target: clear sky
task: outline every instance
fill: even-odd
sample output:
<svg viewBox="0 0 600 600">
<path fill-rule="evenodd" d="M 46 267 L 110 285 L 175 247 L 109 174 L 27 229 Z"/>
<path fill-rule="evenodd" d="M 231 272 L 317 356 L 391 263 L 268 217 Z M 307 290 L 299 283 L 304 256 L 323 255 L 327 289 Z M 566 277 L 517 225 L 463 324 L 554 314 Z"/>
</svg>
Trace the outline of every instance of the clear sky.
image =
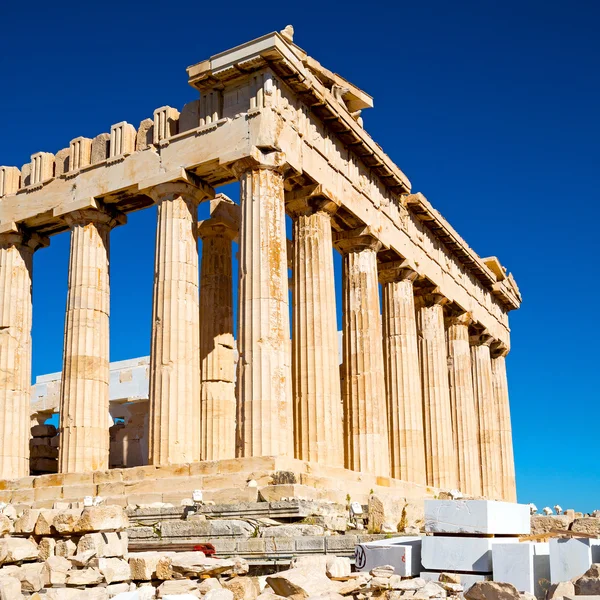
<svg viewBox="0 0 600 600">
<path fill-rule="evenodd" d="M 510 314 L 513 348 L 508 361 L 519 501 L 589 511 L 600 507 L 600 472 L 598 466 L 599 281 L 598 252 L 600 137 L 600 45 L 598 31 L 600 8 L 592 1 L 521 0 L 336 3 L 315 1 L 269 3 L 229 0 L 225 3 L 177 2 L 77 2 L 8 1 L 0 9 L 0 164 L 22 166 L 35 151 L 57 152 L 77 136 L 93 137 L 123 119 L 135 125 L 165 104 L 180 108 L 197 95 L 186 83 L 186 67 L 211 55 L 292 23 L 296 29 L 295 42 L 329 69 L 334 70 L 374 96 L 375 108 L 363 112 L 365 128 L 412 180 L 413 190 L 422 191 L 481 256 L 495 255 L 514 273 L 524 298 L 523 308 Z M 112 232 L 112 279 L 111 360 L 118 360 L 148 354 L 155 224 L 153 209 L 130 215 L 129 224 Z M 33 376 L 60 370 L 66 293 L 69 235 L 56 236 L 35 258 Z"/>
</svg>

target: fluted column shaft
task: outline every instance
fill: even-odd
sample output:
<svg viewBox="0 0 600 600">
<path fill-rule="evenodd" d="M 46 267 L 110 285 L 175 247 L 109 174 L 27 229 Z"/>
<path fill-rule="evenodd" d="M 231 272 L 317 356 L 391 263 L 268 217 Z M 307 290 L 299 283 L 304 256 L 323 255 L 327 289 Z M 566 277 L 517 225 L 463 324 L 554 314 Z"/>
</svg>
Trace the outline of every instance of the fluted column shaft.
<svg viewBox="0 0 600 600">
<path fill-rule="evenodd" d="M 418 296 L 416 303 L 420 366 L 423 395 L 426 454 L 427 483 L 432 486 L 448 489 L 455 488 L 457 484 L 457 471 L 453 437 L 447 361 L 447 355 L 443 307 L 444 299 L 438 295 Z"/>
<path fill-rule="evenodd" d="M 294 247 L 293 260 L 293 305 L 292 368 L 293 378 L 295 453 L 297 458 L 334 466 L 344 466 L 343 433 L 343 424 L 340 381 L 333 253 L 330 212 L 320 202 L 311 207 L 307 204 L 295 214 L 293 234 Z"/>
<path fill-rule="evenodd" d="M 479 441 L 481 465 L 482 494 L 490 499 L 501 499 L 503 496 L 501 471 L 502 467 L 500 426 L 500 417 L 493 389 L 490 349 L 491 339 L 486 335 L 471 337 L 471 353 L 474 395 L 477 407 L 479 426 Z"/>
<path fill-rule="evenodd" d="M 107 469 L 109 456 L 109 327 L 110 297 L 109 274 L 109 242 L 110 230 L 118 222 L 106 211 L 89 209 L 70 213 L 65 217 L 71 228 L 71 241 L 60 404 L 60 437 L 59 472 L 88 472 Z"/>
<path fill-rule="evenodd" d="M 423 426 L 423 408 L 420 378 L 413 280 L 416 274 L 413 270 L 382 264 L 380 268 L 380 280 L 382 284 L 383 345 L 389 433 L 391 477 L 421 484 L 426 484 L 425 453 L 425 442 Z"/>
<path fill-rule="evenodd" d="M 238 385 L 237 449 L 238 456 L 293 456 L 293 422 L 291 376 L 291 359 L 286 238 L 283 176 L 281 172 L 255 163 L 240 163 L 236 170 L 240 179 L 241 205 L 241 222 L 240 235 L 238 337 L 239 342 Z"/>
<path fill-rule="evenodd" d="M 377 253 L 381 244 L 369 235 L 338 241 L 338 247 L 343 253 L 343 273 L 342 278 L 344 388 L 343 393 L 344 404 L 346 467 L 353 470 L 385 475 L 390 473 L 388 428 L 385 395 L 382 325 L 380 312 L 377 267 Z"/>
<path fill-rule="evenodd" d="M 235 458 L 235 425 L 236 415 L 234 343 L 233 330 L 232 267 L 232 240 L 238 233 L 230 224 L 218 219 L 212 218 L 200 224 L 199 233 L 202 240 L 202 254 L 200 288 L 200 357 L 201 379 L 200 422 L 201 426 L 200 445 L 201 460 L 215 460 Z"/>
<path fill-rule="evenodd" d="M 32 283 L 33 251 L 41 245 L 39 236 L 29 236 L 16 232 L 0 234 L 0 479 L 18 478 L 29 475 L 30 403 L 31 369 Z"/>
<path fill-rule="evenodd" d="M 458 487 L 463 493 L 471 495 L 478 495 L 482 494 L 478 433 L 478 419 L 474 395 L 469 337 L 469 325 L 471 321 L 470 315 L 465 313 L 448 319 L 448 362 L 454 441 L 457 460 L 458 478 Z"/>
<path fill-rule="evenodd" d="M 493 385 L 495 401 L 498 407 L 500 427 L 501 460 L 502 464 L 501 470 L 502 480 L 503 499 L 507 501 L 516 502 L 516 485 L 511 422 L 505 354 L 503 353 L 491 359 Z"/>
<path fill-rule="evenodd" d="M 149 462 L 155 465 L 178 464 L 200 460 L 200 363 L 199 340 L 199 266 L 197 239 L 197 205 L 202 197 L 196 189 L 182 184 L 165 184 L 153 190 L 152 194 L 158 206 L 156 239 L 150 368 Z"/>
</svg>

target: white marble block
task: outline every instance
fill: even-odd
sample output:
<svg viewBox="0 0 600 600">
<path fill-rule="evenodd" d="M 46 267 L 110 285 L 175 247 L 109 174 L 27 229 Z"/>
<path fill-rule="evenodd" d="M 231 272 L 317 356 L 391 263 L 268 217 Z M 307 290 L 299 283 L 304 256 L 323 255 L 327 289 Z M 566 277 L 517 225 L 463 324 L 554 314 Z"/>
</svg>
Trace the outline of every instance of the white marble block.
<svg viewBox="0 0 600 600">
<path fill-rule="evenodd" d="M 530 533 L 530 510 L 527 505 L 505 502 L 481 500 L 425 500 L 425 528 L 426 532 L 445 533 L 468 533 L 506 535 L 526 535 Z"/>
<path fill-rule="evenodd" d="M 591 564 L 600 562 L 600 539 L 551 539 L 549 543 L 550 545 L 550 565 L 551 583 L 556 583 L 570 580 L 583 574 L 590 568 Z"/>
<path fill-rule="evenodd" d="M 396 574 L 405 577 L 418 576 L 421 563 L 421 536 L 406 536 L 405 537 L 391 538 L 357 545 L 355 551 L 355 563 L 357 571 L 368 572 L 377 566 L 388 565 L 394 566 Z"/>
<path fill-rule="evenodd" d="M 494 580 L 510 583 L 516 587 L 519 592 L 529 592 L 539 598 L 544 598 L 545 590 L 550 579 L 550 570 L 549 543 L 522 542 L 517 544 L 511 543 L 494 543 L 492 551 L 492 556 Z"/>
<path fill-rule="evenodd" d="M 460 573 L 460 580 L 465 592 L 477 582 L 481 581 L 492 580 L 492 573 L 482 574 L 464 573 Z M 439 581 L 439 577 L 444 571 L 420 571 L 420 577 L 427 581 L 432 581 L 436 582 Z"/>
<path fill-rule="evenodd" d="M 422 544 L 421 555 L 422 565 L 425 570 L 444 571 L 457 571 L 487 573 L 492 572 L 492 546 L 497 543 L 499 539 L 489 538 L 439 536 L 422 537 Z M 518 543 L 518 538 L 503 538 L 501 543 Z"/>
</svg>

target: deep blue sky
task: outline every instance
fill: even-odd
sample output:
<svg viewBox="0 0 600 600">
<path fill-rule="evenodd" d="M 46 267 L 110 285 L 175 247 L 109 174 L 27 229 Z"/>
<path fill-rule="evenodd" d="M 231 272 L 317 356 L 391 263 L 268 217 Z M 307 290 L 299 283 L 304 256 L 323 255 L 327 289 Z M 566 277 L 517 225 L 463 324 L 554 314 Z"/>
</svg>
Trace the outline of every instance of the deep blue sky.
<svg viewBox="0 0 600 600">
<path fill-rule="evenodd" d="M 516 1 L 338 3 L 312 2 L 266 3 L 231 0 L 225 3 L 171 2 L 40 2 L 5 2 L 0 10 L 0 116 L 0 164 L 21 166 L 36 151 L 58 151 L 79 135 L 92 137 L 124 119 L 136 125 L 162 104 L 180 108 L 196 95 L 186 82 L 186 66 L 292 22 L 297 43 L 328 68 L 336 71 L 374 96 L 375 108 L 363 113 L 365 128 L 408 175 L 415 191 L 422 191 L 481 256 L 497 255 L 516 277 L 525 301 L 521 310 L 511 313 L 512 351 L 508 360 L 519 501 L 590 511 L 600 507 L 600 475 L 598 467 L 598 362 L 600 285 L 598 281 L 600 50 L 598 35 L 600 8 L 594 2 Z M 155 222 L 153 209 L 131 215 L 129 224 L 114 231 L 112 239 L 112 361 L 148 354 Z M 35 255 L 33 375 L 60 370 L 66 290 L 69 235 L 54 236 L 50 247 Z"/>
</svg>

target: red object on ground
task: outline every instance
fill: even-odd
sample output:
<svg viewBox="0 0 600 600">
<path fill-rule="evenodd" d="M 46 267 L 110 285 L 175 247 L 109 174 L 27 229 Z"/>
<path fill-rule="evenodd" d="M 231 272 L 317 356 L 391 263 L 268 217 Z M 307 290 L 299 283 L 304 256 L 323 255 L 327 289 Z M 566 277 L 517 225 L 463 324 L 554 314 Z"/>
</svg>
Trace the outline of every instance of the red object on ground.
<svg viewBox="0 0 600 600">
<path fill-rule="evenodd" d="M 194 552 L 195 551 L 200 551 L 204 553 L 206 557 L 214 557 L 214 556 L 216 552 L 215 546 L 209 543 L 204 543 L 206 544 L 198 544 L 193 547 Z"/>
</svg>

